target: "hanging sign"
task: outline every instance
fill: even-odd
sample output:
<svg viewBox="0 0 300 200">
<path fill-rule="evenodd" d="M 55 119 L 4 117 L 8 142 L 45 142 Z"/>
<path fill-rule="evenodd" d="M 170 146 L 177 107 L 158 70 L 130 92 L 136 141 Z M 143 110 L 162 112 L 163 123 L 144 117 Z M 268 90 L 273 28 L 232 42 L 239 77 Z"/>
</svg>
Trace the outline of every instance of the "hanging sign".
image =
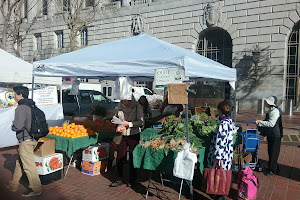
<svg viewBox="0 0 300 200">
<path fill-rule="evenodd" d="M 186 90 L 188 87 L 188 85 L 186 84 L 168 84 L 168 104 L 188 104 L 188 94 Z"/>
<path fill-rule="evenodd" d="M 34 90 L 33 99 L 35 101 L 36 105 L 42 105 L 53 104 L 57 104 L 58 102 L 57 87 L 55 86 L 47 86 L 49 87 L 45 87 L 37 89 Z M 31 90 L 29 93 L 29 98 L 31 98 Z"/>
<path fill-rule="evenodd" d="M 188 79 L 185 75 L 185 73 L 184 68 L 176 67 L 171 67 L 169 68 L 159 68 L 155 70 L 155 74 L 154 79 L 156 89 L 157 88 L 161 87 L 165 87 L 169 84 L 176 83 L 181 83 L 186 80 L 188 80 Z"/>
</svg>

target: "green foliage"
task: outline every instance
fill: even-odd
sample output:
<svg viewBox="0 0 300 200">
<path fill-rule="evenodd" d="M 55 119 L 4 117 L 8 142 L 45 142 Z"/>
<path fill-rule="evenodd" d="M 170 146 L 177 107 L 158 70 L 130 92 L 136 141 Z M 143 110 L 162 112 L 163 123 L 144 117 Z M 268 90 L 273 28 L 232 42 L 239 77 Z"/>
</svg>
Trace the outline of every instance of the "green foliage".
<svg viewBox="0 0 300 200">
<path fill-rule="evenodd" d="M 191 145 L 191 148 L 195 148 L 208 147 L 210 143 L 211 137 L 212 139 L 212 134 L 217 127 L 219 123 L 219 119 L 208 119 L 208 115 L 207 114 L 203 112 L 203 113 L 197 115 L 196 119 L 189 119 L 189 137 Z M 176 141 L 178 141 L 182 139 L 186 139 L 187 136 L 186 123 L 185 121 L 178 122 L 174 122 L 174 116 L 172 115 L 170 116 L 169 117 L 169 121 L 165 122 L 163 127 L 162 136 L 164 140 L 166 143 L 173 139 Z M 202 119 L 204 118 L 205 120 Z"/>
</svg>

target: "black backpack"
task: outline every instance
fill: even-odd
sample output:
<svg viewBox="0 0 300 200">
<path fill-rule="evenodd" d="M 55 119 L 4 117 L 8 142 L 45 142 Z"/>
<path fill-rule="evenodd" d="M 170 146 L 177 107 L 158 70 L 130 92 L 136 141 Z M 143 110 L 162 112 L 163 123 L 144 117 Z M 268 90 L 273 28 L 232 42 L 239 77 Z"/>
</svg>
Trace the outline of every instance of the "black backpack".
<svg viewBox="0 0 300 200">
<path fill-rule="evenodd" d="M 48 130 L 48 124 L 47 124 L 44 112 L 37 107 L 37 106 L 33 104 L 34 105 L 24 104 L 31 108 L 31 113 L 32 117 L 31 124 L 31 128 L 29 132 L 29 135 L 36 140 L 40 140 L 38 139 L 47 135 L 49 131 Z"/>
</svg>

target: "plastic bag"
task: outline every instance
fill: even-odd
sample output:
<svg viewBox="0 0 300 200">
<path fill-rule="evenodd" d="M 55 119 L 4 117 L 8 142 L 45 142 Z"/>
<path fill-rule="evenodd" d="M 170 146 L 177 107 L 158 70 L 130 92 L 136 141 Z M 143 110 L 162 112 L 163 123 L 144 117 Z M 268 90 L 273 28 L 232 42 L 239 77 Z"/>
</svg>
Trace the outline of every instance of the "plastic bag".
<svg viewBox="0 0 300 200">
<path fill-rule="evenodd" d="M 195 164 L 197 161 L 197 156 L 196 154 L 189 151 L 190 145 L 190 143 L 186 143 L 183 148 L 183 151 L 181 151 L 178 153 L 174 163 L 173 174 L 175 176 L 179 178 L 180 178 L 192 181 L 193 180 Z"/>
<path fill-rule="evenodd" d="M 118 77 L 117 81 L 116 79 L 115 90 L 115 94 L 117 99 L 124 100 L 131 100 L 132 98 L 132 88 L 133 84 L 132 80 L 128 77 Z"/>
<path fill-rule="evenodd" d="M 122 132 L 127 129 L 126 128 L 126 127 L 123 126 L 122 123 L 124 120 L 124 115 L 123 111 L 118 111 L 118 117 L 114 116 L 113 117 L 111 121 L 113 124 L 118 124 L 116 131 L 117 132 Z"/>
</svg>

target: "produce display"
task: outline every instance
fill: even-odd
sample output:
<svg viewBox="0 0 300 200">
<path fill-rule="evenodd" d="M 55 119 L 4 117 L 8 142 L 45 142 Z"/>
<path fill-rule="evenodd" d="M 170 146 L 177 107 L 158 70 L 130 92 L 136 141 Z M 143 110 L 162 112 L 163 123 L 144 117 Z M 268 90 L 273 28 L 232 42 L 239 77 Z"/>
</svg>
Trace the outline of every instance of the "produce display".
<svg viewBox="0 0 300 200">
<path fill-rule="evenodd" d="M 146 148 L 147 147 L 151 147 L 157 150 L 159 149 L 174 150 L 183 150 L 183 147 L 186 142 L 186 135 L 187 137 L 186 128 L 186 123 L 184 118 L 180 122 L 171 114 L 166 120 L 163 126 L 163 129 L 157 137 L 151 140 L 147 141 L 141 141 L 142 146 Z M 198 148 L 208 147 L 210 144 L 210 139 L 211 141 L 213 131 L 217 128 L 219 121 L 218 119 L 211 118 L 210 119 L 206 113 L 200 113 L 202 114 L 197 114 L 192 117 L 189 121 L 189 137 L 191 145 L 189 150 L 196 153 Z"/>
<path fill-rule="evenodd" d="M 94 131 L 95 132 L 99 133 L 104 132 L 111 132 L 116 130 L 115 125 L 108 120 L 96 119 L 94 120 L 90 119 L 86 119 L 81 121 L 77 120 L 72 120 L 69 122 L 74 123 L 77 125 L 82 125 L 86 128 L 88 128 Z"/>
<path fill-rule="evenodd" d="M 49 135 L 54 135 L 62 137 L 73 138 L 75 138 L 87 136 L 97 134 L 97 133 L 88 128 L 86 128 L 82 125 L 77 125 L 74 123 L 72 123 L 68 125 L 67 124 L 63 124 L 62 127 L 54 126 L 56 127 L 49 127 Z"/>
</svg>

